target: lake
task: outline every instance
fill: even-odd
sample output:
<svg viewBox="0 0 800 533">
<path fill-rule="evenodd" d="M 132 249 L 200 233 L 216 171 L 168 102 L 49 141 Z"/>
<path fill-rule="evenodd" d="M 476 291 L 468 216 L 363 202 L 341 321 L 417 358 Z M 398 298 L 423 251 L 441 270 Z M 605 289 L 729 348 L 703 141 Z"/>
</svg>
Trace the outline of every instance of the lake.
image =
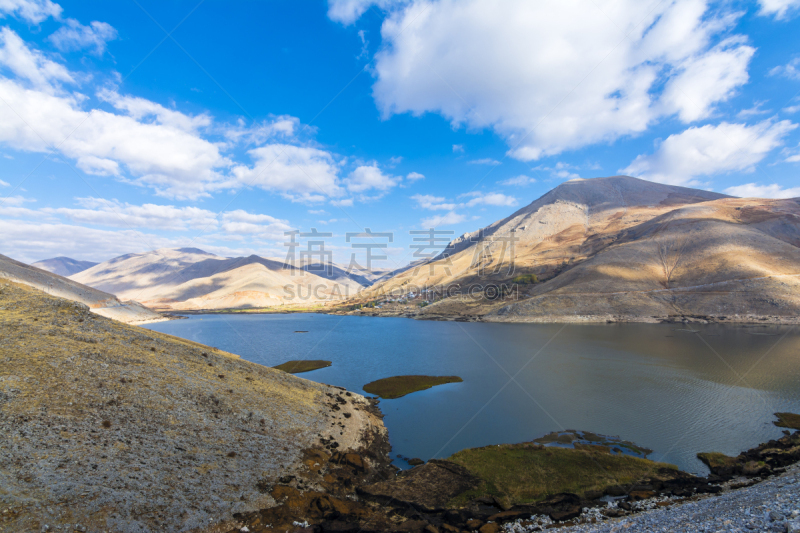
<svg viewBox="0 0 800 533">
<path fill-rule="evenodd" d="M 784 411 L 800 412 L 800 331 L 789 326 L 626 324 L 585 325 L 468 323 L 314 314 L 240 315 L 211 314 L 152 324 L 145 327 L 229 351 L 253 362 L 271 367 L 292 359 L 327 359 L 333 366 L 302 374 L 298 376 L 363 393 L 361 386 L 376 379 L 402 374 L 459 375 L 465 382 L 449 384 L 380 403 L 390 435 L 393 457 L 445 458 L 462 448 L 528 441 L 554 431 L 574 429 L 614 435 L 655 451 L 649 458 L 672 463 L 691 473 L 708 472 L 695 456 L 700 451 L 718 451 L 733 455 L 782 434 L 772 423 L 772 412 Z"/>
</svg>

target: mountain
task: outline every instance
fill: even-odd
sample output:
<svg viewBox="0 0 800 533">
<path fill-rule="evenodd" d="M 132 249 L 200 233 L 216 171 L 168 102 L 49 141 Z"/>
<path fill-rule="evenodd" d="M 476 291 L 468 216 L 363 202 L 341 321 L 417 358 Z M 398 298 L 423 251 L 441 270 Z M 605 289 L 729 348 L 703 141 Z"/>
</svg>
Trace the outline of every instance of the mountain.
<svg viewBox="0 0 800 533">
<path fill-rule="evenodd" d="M 92 315 L 86 307 L 11 281 L 0 283 L 0 426 L 4 437 L 0 439 L 0 484 L 3 504 L 2 531 L 222 532 L 233 528 L 232 515 L 276 505 L 268 491 L 309 471 L 307 450 L 314 448 L 320 464 L 331 457 L 320 450 L 335 450 L 343 457 L 355 457 L 367 477 L 387 463 L 388 435 L 371 402 L 359 395 L 243 360 L 236 355 L 190 341 Z"/>
<path fill-rule="evenodd" d="M 629 320 L 661 320 L 677 316 L 712 317 L 716 320 L 749 320 L 753 316 L 795 320 L 800 311 L 800 200 L 741 199 L 710 192 L 649 182 L 626 176 L 567 181 L 507 218 L 454 240 L 441 254 L 428 263 L 378 283 L 360 295 L 363 301 L 414 288 L 461 286 L 462 293 L 471 286 L 504 285 L 515 290 L 508 297 L 495 299 L 458 296 L 441 299 L 418 312 L 424 316 L 481 316 L 484 320 L 517 321 Z M 513 285 L 515 277 L 534 274 L 541 283 Z"/>
<path fill-rule="evenodd" d="M 161 315 L 134 301 L 122 302 L 114 295 L 81 284 L 72 280 L 15 260 L 0 254 L 0 278 L 24 284 L 41 290 L 51 295 L 87 305 L 92 312 L 105 317 L 114 319 L 124 323 L 135 324 L 150 322 L 165 319 Z"/>
<path fill-rule="evenodd" d="M 65 277 L 70 276 L 97 265 L 99 263 L 88 261 L 81 261 L 66 257 L 58 257 L 36 262 L 30 265 Z"/>
<path fill-rule="evenodd" d="M 281 261 L 255 256 L 232 258 L 225 258 L 193 248 L 162 249 L 151 252 L 125 255 L 97 265 L 71 277 L 75 281 L 128 298 L 134 299 L 158 310 L 188 310 L 267 307 L 287 304 L 311 304 L 352 295 L 362 288 L 362 284 L 339 268 L 332 268 L 331 274 L 313 269 L 306 270 L 290 266 Z"/>
</svg>

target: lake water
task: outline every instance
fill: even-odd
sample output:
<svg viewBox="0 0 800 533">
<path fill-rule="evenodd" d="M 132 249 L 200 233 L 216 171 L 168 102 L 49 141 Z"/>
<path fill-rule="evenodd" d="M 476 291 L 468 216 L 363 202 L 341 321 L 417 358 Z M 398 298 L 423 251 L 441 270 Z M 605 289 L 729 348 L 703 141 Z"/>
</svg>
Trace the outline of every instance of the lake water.
<svg viewBox="0 0 800 533">
<path fill-rule="evenodd" d="M 576 429 L 617 436 L 655 451 L 649 458 L 669 462 L 691 472 L 707 472 L 694 455 L 702 451 L 718 451 L 732 455 L 782 434 L 772 423 L 772 412 L 784 411 L 800 412 L 800 330 L 784 326 L 756 326 L 615 324 L 591 325 L 467 323 L 313 314 L 280 315 L 198 315 L 146 327 L 223 349 L 255 363 L 272 366 L 294 359 L 326 359 L 334 365 L 298 376 L 363 393 L 361 386 L 376 379 L 402 374 L 459 375 L 465 382 L 444 385 L 381 403 L 394 454 L 425 459 L 446 457 L 462 448 L 527 441 L 557 430 Z"/>
</svg>

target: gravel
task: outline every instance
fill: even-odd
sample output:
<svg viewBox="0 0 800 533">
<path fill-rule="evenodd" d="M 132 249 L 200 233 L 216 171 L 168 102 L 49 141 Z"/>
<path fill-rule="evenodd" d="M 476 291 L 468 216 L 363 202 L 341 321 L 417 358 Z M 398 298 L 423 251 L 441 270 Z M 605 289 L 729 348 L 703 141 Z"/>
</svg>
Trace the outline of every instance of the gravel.
<svg viewBox="0 0 800 533">
<path fill-rule="evenodd" d="M 596 524 L 585 524 L 561 529 L 562 532 L 600 533 L 605 532 L 701 532 L 705 533 L 728 532 L 800 532 L 800 464 L 789 467 L 785 473 L 749 487 L 724 492 L 718 495 L 641 513 Z"/>
</svg>

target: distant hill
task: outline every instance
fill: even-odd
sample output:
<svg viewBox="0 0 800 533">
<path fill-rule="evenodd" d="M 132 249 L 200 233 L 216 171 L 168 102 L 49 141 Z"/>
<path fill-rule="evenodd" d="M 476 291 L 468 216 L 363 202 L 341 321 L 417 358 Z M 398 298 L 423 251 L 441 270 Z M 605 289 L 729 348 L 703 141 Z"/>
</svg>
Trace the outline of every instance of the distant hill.
<svg viewBox="0 0 800 533">
<path fill-rule="evenodd" d="M 499 284 L 511 284 L 516 276 L 533 273 L 542 283 L 518 286 L 518 295 L 504 299 L 446 298 L 418 311 L 422 315 L 460 316 L 471 315 L 502 321 L 653 320 L 674 316 L 724 317 L 729 320 L 745 320 L 747 316 L 778 317 L 782 320 L 797 320 L 800 307 L 800 200 L 740 199 L 706 191 L 654 183 L 626 176 L 567 181 L 507 218 L 454 240 L 442 253 L 421 268 L 409 269 L 375 285 L 360 295 L 364 301 L 410 287 L 436 287 Z"/>
<path fill-rule="evenodd" d="M 268 307 L 286 304 L 311 304 L 352 295 L 363 287 L 357 275 L 350 276 L 342 269 L 334 267 L 330 275 L 320 270 L 296 268 L 277 260 L 264 258 L 254 255 L 236 258 L 224 258 L 196 249 L 162 249 L 151 252 L 124 255 L 98 265 L 70 277 L 76 281 L 127 298 L 134 299 L 158 310 L 190 310 Z"/>
<path fill-rule="evenodd" d="M 65 277 L 70 276 L 97 265 L 99 263 L 88 261 L 81 261 L 66 257 L 58 257 L 36 262 L 30 265 Z"/>
<path fill-rule="evenodd" d="M 122 302 L 116 296 L 79 283 L 51 272 L 34 267 L 2 255 L 0 255 L 0 278 L 24 284 L 41 290 L 52 296 L 67 299 L 85 304 L 96 314 L 130 324 L 137 324 L 164 319 L 161 315 L 134 301 Z"/>
</svg>

